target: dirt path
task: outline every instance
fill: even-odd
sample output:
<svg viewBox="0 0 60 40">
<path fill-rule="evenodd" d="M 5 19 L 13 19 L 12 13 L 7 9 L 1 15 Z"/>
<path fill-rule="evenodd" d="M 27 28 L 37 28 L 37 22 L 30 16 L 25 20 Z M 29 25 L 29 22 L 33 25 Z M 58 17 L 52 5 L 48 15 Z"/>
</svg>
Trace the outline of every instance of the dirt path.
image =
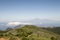
<svg viewBox="0 0 60 40">
<path fill-rule="evenodd" d="M 4 38 L 0 38 L 0 40 L 7 40 Z"/>
<path fill-rule="evenodd" d="M 9 38 L 0 38 L 0 40 L 9 40 Z M 17 40 L 22 40 L 19 38 L 17 38 Z"/>
</svg>

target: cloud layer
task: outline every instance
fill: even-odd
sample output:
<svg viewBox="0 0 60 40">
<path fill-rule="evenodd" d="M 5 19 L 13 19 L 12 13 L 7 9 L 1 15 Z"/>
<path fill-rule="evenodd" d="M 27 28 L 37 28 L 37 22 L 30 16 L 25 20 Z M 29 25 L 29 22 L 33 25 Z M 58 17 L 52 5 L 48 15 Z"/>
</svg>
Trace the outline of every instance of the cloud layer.
<svg viewBox="0 0 60 40">
<path fill-rule="evenodd" d="M 32 23 L 20 22 L 8 22 L 8 24 L 6 25 L 12 26 L 23 25 L 32 25 Z"/>
</svg>

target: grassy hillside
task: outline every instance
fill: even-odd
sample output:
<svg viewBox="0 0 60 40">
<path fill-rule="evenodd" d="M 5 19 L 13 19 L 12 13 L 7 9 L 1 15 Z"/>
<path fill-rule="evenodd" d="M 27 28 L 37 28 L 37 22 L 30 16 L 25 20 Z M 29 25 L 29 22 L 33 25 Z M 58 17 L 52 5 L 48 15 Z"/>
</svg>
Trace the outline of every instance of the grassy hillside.
<svg viewBox="0 0 60 40">
<path fill-rule="evenodd" d="M 42 28 L 45 29 L 49 31 L 53 32 L 60 35 L 60 27 L 55 27 L 51 28 Z"/>
<path fill-rule="evenodd" d="M 2 37 L 8 40 L 60 40 L 60 36 L 52 32 L 50 32 L 46 30 L 40 28 L 32 25 L 25 25 L 24 27 L 18 28 L 11 30 L 7 31 L 6 33 L 0 34 L 1 39 Z"/>
</svg>

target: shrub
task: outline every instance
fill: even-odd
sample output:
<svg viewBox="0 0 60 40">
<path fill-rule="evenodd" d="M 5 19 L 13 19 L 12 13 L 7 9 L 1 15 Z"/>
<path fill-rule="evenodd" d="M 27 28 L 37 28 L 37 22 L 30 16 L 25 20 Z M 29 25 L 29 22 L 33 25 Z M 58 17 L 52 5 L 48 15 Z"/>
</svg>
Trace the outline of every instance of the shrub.
<svg viewBox="0 0 60 40">
<path fill-rule="evenodd" d="M 0 37 L 3 37 L 4 36 L 1 32 L 0 35 Z"/>
<path fill-rule="evenodd" d="M 17 38 L 12 37 L 11 36 L 9 40 L 17 40 Z"/>
<path fill-rule="evenodd" d="M 57 38 L 53 37 L 51 37 L 51 40 L 57 40 Z"/>
<path fill-rule="evenodd" d="M 28 38 L 24 37 L 23 36 L 22 40 L 30 40 Z"/>
</svg>

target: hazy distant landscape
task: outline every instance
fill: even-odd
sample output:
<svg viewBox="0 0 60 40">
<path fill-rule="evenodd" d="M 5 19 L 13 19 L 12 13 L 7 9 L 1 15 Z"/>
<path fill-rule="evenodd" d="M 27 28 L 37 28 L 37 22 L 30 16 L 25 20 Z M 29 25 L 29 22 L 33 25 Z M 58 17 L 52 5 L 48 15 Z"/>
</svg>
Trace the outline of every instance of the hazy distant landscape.
<svg viewBox="0 0 60 40">
<path fill-rule="evenodd" d="M 41 19 L 43 20 L 39 19 L 32 19 L 34 20 L 22 21 L 17 21 L 5 22 L 0 22 L 0 29 L 3 30 L 4 30 L 8 28 L 13 28 L 20 25 L 22 26 L 23 25 L 33 25 L 43 27 L 60 27 L 60 21 L 46 20 L 48 19 L 45 20 Z"/>
<path fill-rule="evenodd" d="M 60 0 L 0 0 L 0 40 L 60 40 Z"/>
</svg>

